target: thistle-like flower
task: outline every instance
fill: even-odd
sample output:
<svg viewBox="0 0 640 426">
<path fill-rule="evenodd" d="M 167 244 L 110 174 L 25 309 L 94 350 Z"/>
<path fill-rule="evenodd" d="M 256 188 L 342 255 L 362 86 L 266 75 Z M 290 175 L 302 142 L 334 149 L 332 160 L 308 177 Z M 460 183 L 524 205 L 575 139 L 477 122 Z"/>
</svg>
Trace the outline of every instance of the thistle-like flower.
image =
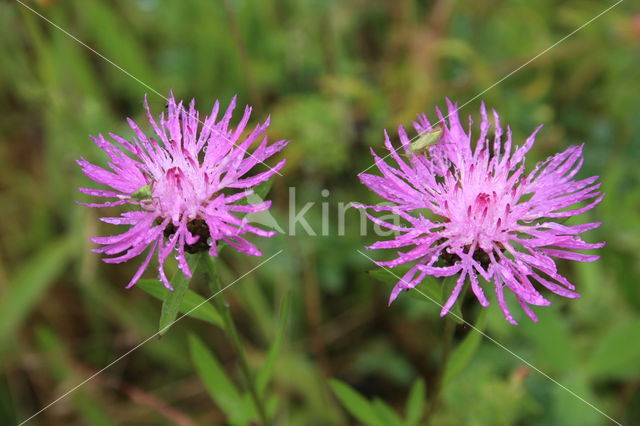
<svg viewBox="0 0 640 426">
<path fill-rule="evenodd" d="M 535 136 L 541 126 L 519 147 L 512 148 L 511 130 L 507 127 L 505 139 L 498 114 L 493 110 L 493 142 L 488 138 L 491 124 L 483 103 L 481 110 L 480 135 L 472 148 L 471 119 L 468 133 L 462 128 L 456 106 L 447 100 L 449 112 L 446 122 L 441 112 L 437 111 L 442 127 L 433 127 L 423 113 L 413 125 L 419 134 L 439 134 L 439 141 L 430 145 L 425 152 L 416 154 L 404 129 L 399 126 L 399 135 L 406 160 L 395 151 L 386 132 L 385 145 L 398 167 L 390 166 L 372 151 L 376 166 L 383 175 L 359 174 L 360 180 L 373 191 L 391 203 L 384 206 L 356 206 L 374 212 L 392 212 L 404 221 L 399 225 L 381 219 L 367 212 L 367 216 L 376 224 L 398 232 L 393 240 L 379 241 L 368 247 L 372 249 L 408 249 L 397 253 L 398 257 L 389 261 L 376 262 L 381 266 L 392 267 L 411 262 L 415 262 L 393 289 L 389 303 L 393 302 L 401 291 L 413 288 L 422 282 L 427 275 L 438 277 L 457 276 L 456 283 L 450 296 L 442 307 L 441 316 L 446 316 L 468 281 L 475 296 L 484 308 L 490 304 L 479 281 L 479 275 L 492 285 L 499 305 L 508 321 L 517 324 L 507 307 L 505 289 L 511 291 L 526 314 L 533 320 L 538 320 L 530 305 L 544 306 L 552 303 L 538 291 L 543 288 L 567 298 L 578 298 L 574 285 L 558 272 L 554 258 L 588 262 L 597 260 L 600 256 L 578 253 L 573 250 L 602 248 L 605 243 L 586 243 L 580 237 L 581 233 L 598 227 L 600 223 L 564 225 L 563 220 L 590 210 L 602 200 L 597 176 L 578 180 L 574 178 L 583 164 L 582 146 L 573 146 L 537 164 L 531 172 L 525 174 L 525 154 L 533 147 Z M 586 200 L 586 206 L 575 205 Z"/>
<path fill-rule="evenodd" d="M 235 105 L 235 97 L 222 117 L 218 122 L 219 102 L 215 103 L 211 114 L 200 121 L 193 99 L 188 109 L 171 97 L 168 101 L 166 115 L 162 113 L 157 122 L 152 116 L 145 98 L 148 120 L 155 135 L 149 138 L 132 119 L 127 120 L 135 135 L 130 141 L 112 133 L 108 134 L 118 145 L 111 143 L 101 134 L 91 139 L 109 156 L 109 170 L 97 166 L 81 158 L 78 163 L 89 178 L 112 189 L 78 188 L 87 195 L 113 199 L 102 203 L 79 203 L 91 207 L 129 205 L 133 207 L 116 217 L 102 217 L 102 221 L 111 224 L 129 226 L 125 232 L 117 235 L 92 238 L 92 241 L 103 246 L 93 251 L 116 256 L 102 259 L 108 263 L 118 263 L 130 260 L 148 249 L 146 256 L 126 288 L 133 286 L 147 268 L 153 255 L 157 253 L 159 278 L 167 288 L 171 288 L 162 266 L 168 256 L 175 250 L 179 267 L 188 278 L 191 274 L 184 252 L 193 253 L 207 250 L 211 256 L 217 256 L 218 243 L 223 242 L 246 254 L 260 256 L 261 252 L 243 236 L 249 233 L 268 238 L 276 233 L 257 228 L 234 214 L 264 211 L 270 207 L 270 200 L 251 205 L 239 203 L 253 192 L 253 187 L 267 180 L 280 170 L 285 162 L 284 158 L 274 167 L 250 177 L 244 177 L 257 163 L 261 163 L 281 150 L 288 142 L 283 140 L 268 146 L 266 136 L 262 136 L 270 121 L 256 126 L 245 139 L 243 134 L 251 113 L 251 107 L 246 107 L 242 119 L 234 130 L 230 123 Z M 250 154 L 248 149 L 256 141 L 261 139 L 260 145 Z"/>
</svg>

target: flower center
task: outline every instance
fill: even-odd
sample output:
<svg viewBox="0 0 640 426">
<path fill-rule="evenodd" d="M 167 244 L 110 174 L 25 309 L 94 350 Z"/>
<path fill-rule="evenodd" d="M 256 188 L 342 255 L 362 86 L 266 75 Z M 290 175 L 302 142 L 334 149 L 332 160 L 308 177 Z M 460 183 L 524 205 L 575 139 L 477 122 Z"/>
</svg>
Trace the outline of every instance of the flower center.
<svg viewBox="0 0 640 426">
<path fill-rule="evenodd" d="M 203 219 L 195 219 L 187 222 L 187 228 L 190 233 L 195 236 L 196 234 L 200 238 L 193 244 L 185 244 L 185 252 L 192 254 L 207 250 L 211 247 L 209 242 L 210 236 L 209 227 Z M 176 226 L 169 222 L 164 231 L 165 238 L 170 238 L 177 230 Z"/>
<path fill-rule="evenodd" d="M 474 260 L 478 262 L 485 269 L 487 269 L 491 261 L 488 253 L 484 250 L 480 248 L 476 248 L 472 256 Z M 459 256 L 454 253 L 450 253 L 445 249 L 440 252 L 440 259 L 448 266 L 452 266 L 461 260 Z M 466 246 L 463 250 L 468 251 L 470 247 Z"/>
</svg>

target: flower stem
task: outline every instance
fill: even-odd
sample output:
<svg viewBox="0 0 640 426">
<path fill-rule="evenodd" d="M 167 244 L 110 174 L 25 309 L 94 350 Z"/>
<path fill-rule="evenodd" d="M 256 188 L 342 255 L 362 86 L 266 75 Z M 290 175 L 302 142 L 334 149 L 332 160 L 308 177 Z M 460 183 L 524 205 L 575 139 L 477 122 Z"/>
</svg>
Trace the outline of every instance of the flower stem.
<svg viewBox="0 0 640 426">
<path fill-rule="evenodd" d="M 431 417 L 440 407 L 442 404 L 442 391 L 445 371 L 452 349 L 457 324 L 456 319 L 453 318 L 451 313 L 443 318 L 444 322 L 442 340 L 442 346 L 440 360 L 440 370 L 438 374 L 433 400 L 427 412 L 427 419 Z M 468 286 L 464 286 L 461 292 L 456 303 L 462 304 L 466 295 L 467 289 Z"/>
<path fill-rule="evenodd" d="M 245 379 L 251 397 L 263 425 L 269 426 L 270 422 L 266 413 L 264 404 L 257 391 L 256 385 L 249 367 L 243 345 L 232 317 L 230 309 L 223 296 L 219 294 L 213 297 L 214 304 L 223 317 L 224 325 L 225 330 L 230 337 L 234 346 L 239 359 L 240 368 Z M 203 256 L 205 261 L 205 266 L 209 276 L 207 281 L 213 294 L 219 293 L 222 289 L 219 275 L 217 271 L 216 259 L 205 253 Z"/>
<path fill-rule="evenodd" d="M 427 407 L 426 420 L 430 420 L 434 413 L 439 409 L 442 404 L 442 391 L 445 367 L 446 367 L 449 356 L 451 352 L 451 348 L 456 329 L 456 324 L 453 319 L 446 317 L 444 319 L 442 342 L 442 347 L 440 359 L 440 370 L 438 375 L 434 392 L 434 396 L 431 404 Z"/>
</svg>

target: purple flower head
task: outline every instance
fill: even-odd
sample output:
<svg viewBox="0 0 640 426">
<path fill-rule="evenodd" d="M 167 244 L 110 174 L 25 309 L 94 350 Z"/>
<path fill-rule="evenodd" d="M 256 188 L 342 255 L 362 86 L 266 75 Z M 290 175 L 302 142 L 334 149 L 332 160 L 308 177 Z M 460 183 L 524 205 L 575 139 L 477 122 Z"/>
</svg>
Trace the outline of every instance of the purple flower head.
<svg viewBox="0 0 640 426">
<path fill-rule="evenodd" d="M 537 164 L 531 172 L 525 173 L 525 156 L 534 144 L 535 136 L 541 126 L 519 147 L 512 147 L 511 131 L 507 126 L 506 139 L 500 124 L 498 114 L 493 110 L 493 142 L 488 137 L 491 124 L 483 103 L 481 110 L 480 134 L 474 148 L 471 142 L 471 119 L 468 132 L 461 126 L 456 105 L 447 101 L 449 113 L 445 118 L 438 109 L 438 116 L 443 125 L 440 140 L 428 148 L 426 154 L 412 154 L 409 138 L 403 128 L 399 127 L 399 135 L 406 158 L 395 152 L 386 133 L 385 145 L 398 166 L 390 166 L 371 150 L 382 176 L 361 173 L 360 180 L 373 191 L 390 202 L 387 206 L 356 206 L 367 210 L 392 212 L 405 221 L 399 226 L 366 213 L 373 222 L 397 232 L 393 240 L 375 242 L 369 249 L 407 249 L 397 252 L 397 258 L 389 261 L 377 262 L 380 266 L 393 267 L 410 262 L 415 262 L 393 290 L 390 297 L 390 303 L 404 290 L 414 288 L 428 275 L 436 277 L 457 276 L 456 285 L 441 311 L 442 317 L 451 309 L 468 279 L 473 293 L 483 307 L 490 305 L 479 282 L 479 275 L 493 286 L 499 306 L 510 323 L 517 324 L 507 307 L 505 289 L 511 291 L 526 314 L 533 320 L 538 320 L 530 305 L 542 306 L 551 304 L 538 290 L 544 288 L 564 297 L 578 298 L 574 285 L 558 272 L 554 258 L 586 262 L 598 260 L 599 256 L 579 253 L 573 251 L 603 247 L 604 243 L 587 244 L 580 237 L 581 233 L 598 227 L 600 223 L 573 225 L 561 224 L 566 219 L 590 210 L 603 199 L 596 176 L 578 180 L 574 178 L 583 164 L 582 146 L 573 146 Z M 413 125 L 418 133 L 437 132 L 423 113 Z M 574 206 L 586 200 L 585 206 Z"/>
<path fill-rule="evenodd" d="M 106 223 L 129 226 L 126 231 L 118 235 L 92 238 L 92 241 L 103 246 L 93 251 L 116 256 L 102 259 L 108 263 L 118 263 L 130 260 L 149 248 L 147 255 L 127 286 L 133 286 L 148 266 L 153 255 L 157 252 L 159 277 L 166 287 L 171 288 L 163 268 L 166 259 L 175 249 L 179 267 L 187 277 L 192 277 L 184 252 L 194 253 L 206 250 L 213 256 L 217 256 L 217 246 L 220 240 L 246 254 L 260 256 L 261 252 L 243 236 L 250 233 L 269 238 L 276 233 L 254 227 L 234 214 L 264 211 L 270 207 L 270 200 L 250 205 L 238 203 L 254 192 L 251 188 L 267 180 L 283 167 L 285 160 L 280 161 L 275 167 L 250 177 L 244 177 L 254 166 L 277 153 L 288 143 L 283 140 L 267 146 L 267 137 L 262 135 L 269 124 L 269 119 L 254 128 L 247 137 L 243 134 L 251 113 L 251 107 L 246 107 L 242 118 L 235 130 L 230 124 L 235 104 L 235 96 L 222 118 L 218 119 L 220 104 L 216 102 L 210 115 L 200 121 L 193 99 L 188 109 L 171 97 L 168 101 L 166 115 L 162 113 L 157 122 L 152 116 L 145 98 L 145 108 L 154 136 L 149 138 L 130 118 L 129 124 L 135 135 L 131 142 L 113 133 L 108 134 L 117 144 L 110 143 L 102 134 L 91 138 L 109 157 L 109 170 L 97 166 L 81 158 L 78 162 L 85 174 L 97 183 L 106 185 L 112 189 L 78 188 L 87 195 L 113 199 L 99 203 L 79 203 L 91 207 L 103 207 L 129 204 L 133 208 L 115 217 L 100 218 Z M 247 150 L 256 140 L 261 142 L 252 153 Z"/>
</svg>

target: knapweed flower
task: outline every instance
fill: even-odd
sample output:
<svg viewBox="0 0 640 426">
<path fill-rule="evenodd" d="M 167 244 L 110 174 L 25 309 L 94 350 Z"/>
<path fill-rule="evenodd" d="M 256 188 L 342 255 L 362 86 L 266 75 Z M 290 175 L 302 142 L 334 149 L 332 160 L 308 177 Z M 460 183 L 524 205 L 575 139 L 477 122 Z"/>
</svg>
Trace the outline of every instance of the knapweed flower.
<svg viewBox="0 0 640 426">
<path fill-rule="evenodd" d="M 278 152 L 288 143 L 284 140 L 268 145 L 264 132 L 269 124 L 269 119 L 254 128 L 247 137 L 242 137 L 251 113 L 251 107 L 246 107 L 242 118 L 234 130 L 230 123 L 235 105 L 235 97 L 222 117 L 218 120 L 220 104 L 216 102 L 210 115 L 201 121 L 192 99 L 188 109 L 171 96 L 164 112 L 155 121 L 145 100 L 145 107 L 154 135 L 149 138 L 131 118 L 129 124 L 135 135 L 130 141 L 112 133 L 108 134 L 117 144 L 111 143 L 101 134 L 91 139 L 109 156 L 109 170 L 94 165 L 82 158 L 78 162 L 84 173 L 91 179 L 112 189 L 78 188 L 87 195 L 113 199 L 102 203 L 80 203 L 92 207 L 130 205 L 129 211 L 122 212 L 119 217 L 105 217 L 100 220 L 110 224 L 127 226 L 128 230 L 118 235 L 92 238 L 93 242 L 103 245 L 94 252 L 116 256 L 102 259 L 108 263 L 118 263 L 130 260 L 148 249 L 146 256 L 126 288 L 133 286 L 148 266 L 153 255 L 157 254 L 159 278 L 167 288 L 171 288 L 162 266 L 168 256 L 174 251 L 180 268 L 187 277 L 192 277 L 184 252 L 193 253 L 207 250 L 211 256 L 218 256 L 217 245 L 223 241 L 243 253 L 260 256 L 261 252 L 243 236 L 250 233 L 265 237 L 271 237 L 275 232 L 259 229 L 233 213 L 249 213 L 267 210 L 270 206 L 270 200 L 250 205 L 240 203 L 253 192 L 253 187 L 266 181 L 284 165 L 284 159 L 274 167 L 250 177 L 245 176 L 255 165 L 264 161 Z M 255 141 L 260 141 L 259 146 L 250 153 L 249 148 Z"/>
<path fill-rule="evenodd" d="M 467 282 L 481 305 L 485 307 L 490 304 L 479 281 L 479 275 L 493 287 L 499 305 L 508 321 L 517 324 L 506 305 L 505 290 L 512 292 L 525 313 L 533 320 L 538 320 L 530 305 L 542 306 L 551 304 L 538 290 L 545 288 L 554 293 L 569 298 L 579 297 L 574 286 L 558 272 L 554 258 L 587 262 L 597 260 L 598 256 L 578 253 L 573 250 L 601 248 L 605 243 L 586 243 L 580 237 L 581 233 L 598 227 L 600 223 L 566 225 L 562 223 L 568 218 L 590 210 L 602 200 L 597 176 L 574 179 L 583 164 L 582 146 L 573 146 L 539 163 L 529 173 L 525 173 L 525 154 L 533 147 L 535 136 L 541 126 L 519 147 L 513 147 L 510 128 L 504 136 L 497 113 L 493 111 L 493 141 L 489 137 L 491 124 L 483 103 L 479 136 L 473 148 L 470 119 L 468 132 L 461 126 L 456 105 L 447 101 L 449 113 L 445 120 L 441 112 L 437 111 L 442 127 L 435 129 L 423 113 L 413 125 L 418 133 L 439 134 L 439 141 L 428 147 L 425 153 L 414 154 L 408 137 L 403 127 L 398 128 L 404 157 L 394 150 L 387 134 L 385 144 L 397 166 L 391 166 L 372 151 L 375 163 L 382 175 L 360 174 L 361 181 L 373 191 L 391 203 L 383 206 L 356 206 L 374 212 L 391 212 L 401 218 L 401 222 L 391 223 L 367 212 L 368 217 L 376 224 L 398 232 L 393 240 L 375 242 L 369 249 L 402 249 L 394 260 L 378 262 L 379 266 L 390 267 L 415 262 L 393 289 L 389 304 L 404 290 L 414 288 L 427 276 L 455 278 L 456 283 L 451 294 L 442 307 L 441 315 L 445 315 L 452 307 Z M 586 200 L 586 206 L 575 205 Z"/>
</svg>

